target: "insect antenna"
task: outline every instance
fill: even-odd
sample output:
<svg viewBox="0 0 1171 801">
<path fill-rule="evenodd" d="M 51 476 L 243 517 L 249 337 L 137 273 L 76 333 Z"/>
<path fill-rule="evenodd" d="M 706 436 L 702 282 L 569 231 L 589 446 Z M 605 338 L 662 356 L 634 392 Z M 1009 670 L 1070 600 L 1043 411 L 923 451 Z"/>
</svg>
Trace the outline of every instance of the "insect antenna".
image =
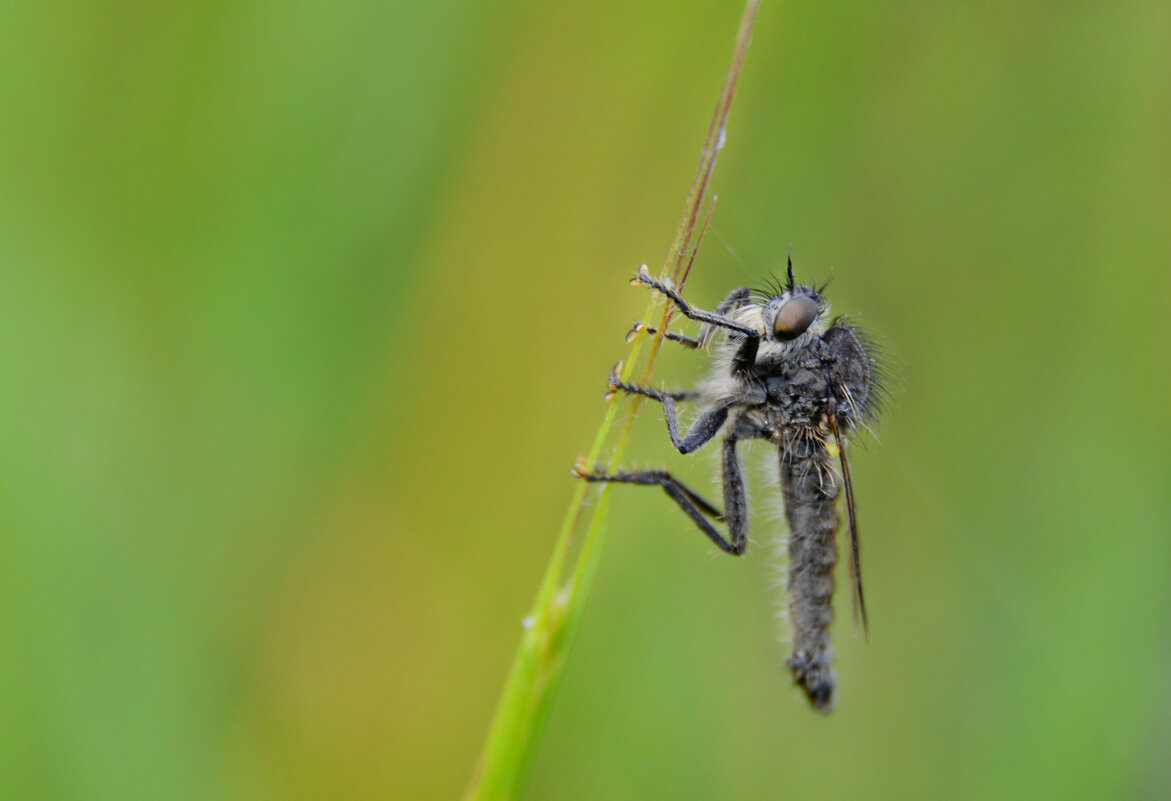
<svg viewBox="0 0 1171 801">
<path fill-rule="evenodd" d="M 785 285 L 775 274 L 770 272 L 767 279 L 758 287 L 752 289 L 752 295 L 758 302 L 762 304 L 784 293 L 785 289 Z"/>
</svg>

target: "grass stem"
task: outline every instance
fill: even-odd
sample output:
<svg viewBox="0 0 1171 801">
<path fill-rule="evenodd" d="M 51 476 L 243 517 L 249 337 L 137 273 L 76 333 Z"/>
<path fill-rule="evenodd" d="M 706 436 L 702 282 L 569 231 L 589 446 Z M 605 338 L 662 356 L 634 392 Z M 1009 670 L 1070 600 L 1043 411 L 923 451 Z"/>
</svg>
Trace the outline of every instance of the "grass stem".
<svg viewBox="0 0 1171 801">
<path fill-rule="evenodd" d="M 464 801 L 501 801 L 515 798 L 524 784 L 582 616 L 603 545 L 609 494 L 607 484 L 601 484 L 595 504 L 587 508 L 585 502 L 589 485 L 583 481 L 577 483 L 533 607 L 474 774 Z M 711 203 L 693 247 L 692 241 L 716 160 L 725 140 L 728 115 L 760 0 L 748 0 L 742 15 L 731 63 L 721 90 L 696 173 L 674 239 L 661 271 L 681 289 L 686 280 L 710 218 Z M 657 319 L 656 333 L 647 338 L 645 332 L 635 337 L 621 373 L 622 381 L 630 381 L 646 344 L 646 357 L 642 362 L 639 382 L 647 384 L 674 309 L 658 294 L 652 296 L 643 319 L 643 332 Z M 611 399 L 583 467 L 592 471 L 604 446 L 611 439 L 619 398 Z M 621 463 L 642 397 L 634 396 L 630 413 L 614 438 L 613 459 Z M 567 582 L 564 577 L 574 535 L 584 524 L 585 532 L 580 551 Z"/>
</svg>

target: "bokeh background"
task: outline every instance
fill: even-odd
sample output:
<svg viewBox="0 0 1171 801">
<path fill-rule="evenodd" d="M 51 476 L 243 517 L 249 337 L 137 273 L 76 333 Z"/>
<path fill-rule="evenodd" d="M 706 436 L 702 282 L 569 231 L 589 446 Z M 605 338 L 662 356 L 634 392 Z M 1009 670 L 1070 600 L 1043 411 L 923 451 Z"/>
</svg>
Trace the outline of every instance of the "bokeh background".
<svg viewBox="0 0 1171 801">
<path fill-rule="evenodd" d="M 0 8 L 0 792 L 13 799 L 448 799 L 463 792 L 572 488 L 568 467 L 597 431 L 605 375 L 647 296 L 625 284 L 638 263 L 660 264 L 672 237 L 732 45 L 741 4 L 599 0 L 593 4 L 437 2 L 8 3 Z M 778 269 L 791 242 L 800 276 L 833 279 L 831 300 L 878 332 L 897 356 L 904 387 L 874 446 L 854 455 L 873 634 L 867 646 L 850 634 L 848 605 L 839 605 L 839 709 L 827 719 L 811 714 L 782 669 L 777 510 L 765 468 L 754 478 L 754 546 L 743 560 L 721 557 L 659 493 L 617 489 L 596 588 L 526 794 L 529 799 L 1166 798 L 1171 791 L 1171 455 L 1171 322 L 1171 7 L 1164 3 L 764 2 L 713 185 L 721 198 L 687 293 L 703 306 Z M 714 459 L 671 455 L 654 409 L 641 418 L 630 460 L 672 468 L 712 487 Z M 703 372 L 702 356 L 670 353 L 661 363 L 661 380 L 683 384 Z"/>
</svg>

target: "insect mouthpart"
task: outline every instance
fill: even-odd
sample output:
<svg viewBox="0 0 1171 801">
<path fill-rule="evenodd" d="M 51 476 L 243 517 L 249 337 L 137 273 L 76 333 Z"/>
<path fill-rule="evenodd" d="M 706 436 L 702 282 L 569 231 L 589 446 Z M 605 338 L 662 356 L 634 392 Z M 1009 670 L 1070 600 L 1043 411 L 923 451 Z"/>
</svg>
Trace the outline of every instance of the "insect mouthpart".
<svg viewBox="0 0 1171 801">
<path fill-rule="evenodd" d="M 773 333 L 776 338 L 782 340 L 792 340 L 805 332 L 817 317 L 819 312 L 819 304 L 812 298 L 805 295 L 797 295 L 784 302 L 778 311 L 774 320 Z"/>
</svg>

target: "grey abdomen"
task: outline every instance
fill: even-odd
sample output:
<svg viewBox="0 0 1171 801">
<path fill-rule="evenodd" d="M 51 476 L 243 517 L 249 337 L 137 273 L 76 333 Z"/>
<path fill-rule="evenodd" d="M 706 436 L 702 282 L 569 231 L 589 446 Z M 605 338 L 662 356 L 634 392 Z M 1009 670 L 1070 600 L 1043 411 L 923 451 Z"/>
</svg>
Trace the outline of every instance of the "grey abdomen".
<svg viewBox="0 0 1171 801">
<path fill-rule="evenodd" d="M 801 686 L 816 709 L 826 713 L 833 708 L 835 685 L 829 627 L 833 619 L 832 599 L 834 590 L 833 570 L 837 560 L 836 535 L 840 524 L 835 502 L 839 493 L 836 475 L 830 466 L 830 457 L 823 443 L 816 439 L 800 437 L 788 442 L 781 450 L 781 483 L 784 495 L 785 513 L 789 528 L 789 569 L 788 584 L 790 617 L 793 630 L 793 651 L 787 662 L 796 683 Z"/>
</svg>

